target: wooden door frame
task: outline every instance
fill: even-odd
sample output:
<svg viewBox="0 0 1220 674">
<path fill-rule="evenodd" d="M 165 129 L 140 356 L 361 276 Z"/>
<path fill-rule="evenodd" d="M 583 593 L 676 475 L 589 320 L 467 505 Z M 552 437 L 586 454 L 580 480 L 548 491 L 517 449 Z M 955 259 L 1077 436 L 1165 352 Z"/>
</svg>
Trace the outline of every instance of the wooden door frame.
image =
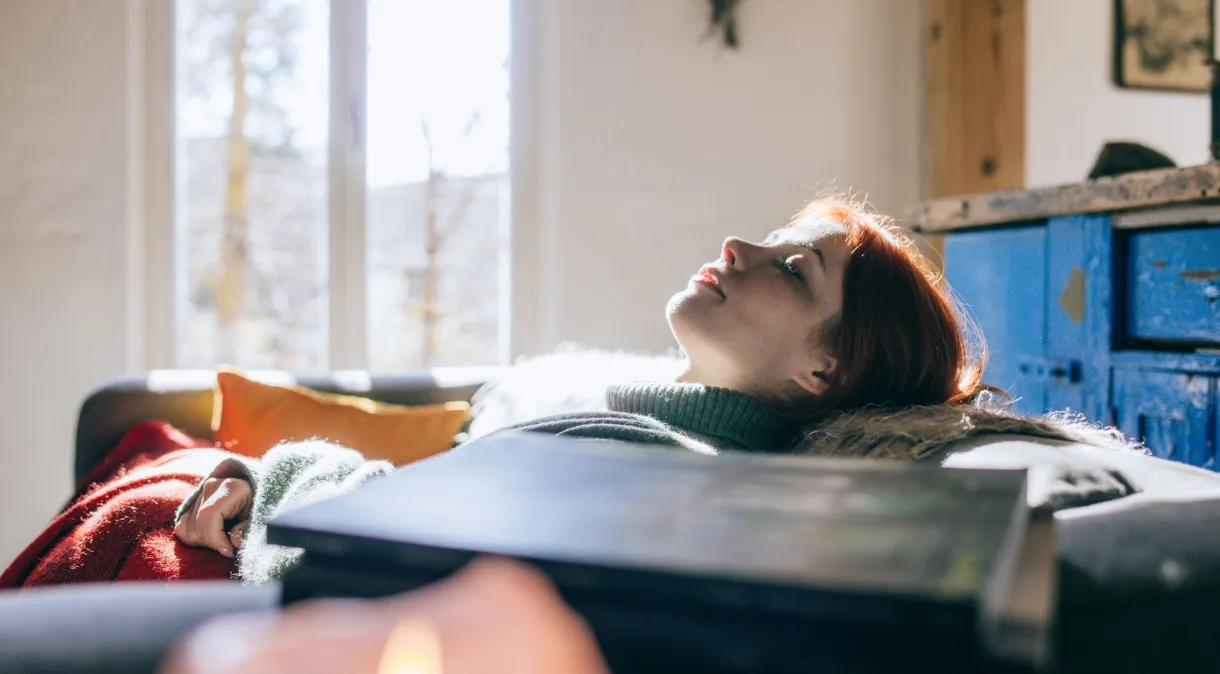
<svg viewBox="0 0 1220 674">
<path fill-rule="evenodd" d="M 924 199 L 1025 187 L 1025 156 L 1026 0 L 923 0 L 923 139 Z"/>
</svg>

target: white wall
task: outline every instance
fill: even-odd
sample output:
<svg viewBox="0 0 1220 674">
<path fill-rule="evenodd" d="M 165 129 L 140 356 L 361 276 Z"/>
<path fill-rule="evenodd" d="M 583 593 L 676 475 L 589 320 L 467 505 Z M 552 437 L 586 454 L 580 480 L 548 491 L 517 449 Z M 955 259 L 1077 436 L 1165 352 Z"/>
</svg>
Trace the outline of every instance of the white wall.
<svg viewBox="0 0 1220 674">
<path fill-rule="evenodd" d="M 0 6 L 0 365 L 0 563 L 2 568 L 42 527 L 70 494 L 72 442 L 77 406 L 92 385 L 123 371 L 126 339 L 125 266 L 127 123 L 126 1 L 6 0 Z"/>
<path fill-rule="evenodd" d="M 760 236 L 781 224 L 818 189 L 834 184 L 864 190 L 883 208 L 901 210 L 919 199 L 920 74 L 919 3 L 912 0 L 764 0 L 741 4 L 741 51 L 729 52 L 701 38 L 706 24 L 706 2 L 694 0 L 530 0 L 544 23 L 526 27 L 537 31 L 539 53 L 522 53 L 528 47 L 517 41 L 517 82 L 536 76 L 538 89 L 517 104 L 516 138 L 534 140 L 516 158 L 524 183 L 515 191 L 518 271 L 517 307 L 538 310 L 517 315 L 515 352 L 532 352 L 569 340 L 605 347 L 653 350 L 672 345 L 663 314 L 664 303 L 701 265 L 717 257 L 721 240 L 730 234 Z"/>
<path fill-rule="evenodd" d="M 1106 140 L 1131 140 L 1156 148 L 1182 166 L 1207 162 L 1210 129 L 1208 97 L 1204 94 L 1172 93 L 1120 89 L 1113 84 L 1112 68 L 1113 38 L 1113 0 L 1028 0 L 1027 7 L 1027 133 L 1026 182 L 1031 187 L 1084 180 Z"/>
</svg>

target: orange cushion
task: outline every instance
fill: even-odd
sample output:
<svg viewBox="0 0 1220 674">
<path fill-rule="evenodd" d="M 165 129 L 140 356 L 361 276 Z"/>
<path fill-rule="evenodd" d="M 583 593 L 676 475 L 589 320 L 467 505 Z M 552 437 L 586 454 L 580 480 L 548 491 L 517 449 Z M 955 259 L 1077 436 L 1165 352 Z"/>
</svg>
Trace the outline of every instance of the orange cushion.
<svg viewBox="0 0 1220 674">
<path fill-rule="evenodd" d="M 220 371 L 217 376 L 217 398 L 213 423 L 214 437 L 226 450 L 255 458 L 284 441 L 299 441 L 317 438 L 355 449 L 371 459 L 383 459 L 402 465 L 440 453 L 452 447 L 455 436 L 466 421 L 470 407 L 466 401 L 420 406 L 390 405 L 355 396 L 324 394 L 302 387 L 277 386 L 258 382 L 234 372 Z"/>
</svg>

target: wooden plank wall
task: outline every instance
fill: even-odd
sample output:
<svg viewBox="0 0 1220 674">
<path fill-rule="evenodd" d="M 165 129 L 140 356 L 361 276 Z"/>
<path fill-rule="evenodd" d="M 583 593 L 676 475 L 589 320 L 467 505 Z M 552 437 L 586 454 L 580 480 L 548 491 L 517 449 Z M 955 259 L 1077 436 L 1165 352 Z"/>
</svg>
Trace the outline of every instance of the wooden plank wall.
<svg viewBox="0 0 1220 674">
<path fill-rule="evenodd" d="M 1025 166 L 1025 0 L 923 0 L 924 90 L 924 199 L 1024 187 Z M 928 242 L 939 252 L 944 249 L 935 235 Z"/>
</svg>

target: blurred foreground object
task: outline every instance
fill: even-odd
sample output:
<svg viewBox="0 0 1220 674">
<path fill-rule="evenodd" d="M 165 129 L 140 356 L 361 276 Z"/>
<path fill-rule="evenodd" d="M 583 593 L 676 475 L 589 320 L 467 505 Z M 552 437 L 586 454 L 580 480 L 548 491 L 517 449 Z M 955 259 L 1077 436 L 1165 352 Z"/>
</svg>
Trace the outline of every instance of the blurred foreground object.
<svg viewBox="0 0 1220 674">
<path fill-rule="evenodd" d="M 167 674 L 201 674 L 205 673 L 250 674 L 333 672 L 401 674 L 607 674 L 595 641 L 581 619 L 562 602 L 547 578 L 525 565 L 502 560 L 477 560 L 451 578 L 418 591 L 378 601 L 347 600 L 310 602 L 283 611 L 230 616 L 203 625 L 178 645 L 162 670 Z"/>
</svg>

